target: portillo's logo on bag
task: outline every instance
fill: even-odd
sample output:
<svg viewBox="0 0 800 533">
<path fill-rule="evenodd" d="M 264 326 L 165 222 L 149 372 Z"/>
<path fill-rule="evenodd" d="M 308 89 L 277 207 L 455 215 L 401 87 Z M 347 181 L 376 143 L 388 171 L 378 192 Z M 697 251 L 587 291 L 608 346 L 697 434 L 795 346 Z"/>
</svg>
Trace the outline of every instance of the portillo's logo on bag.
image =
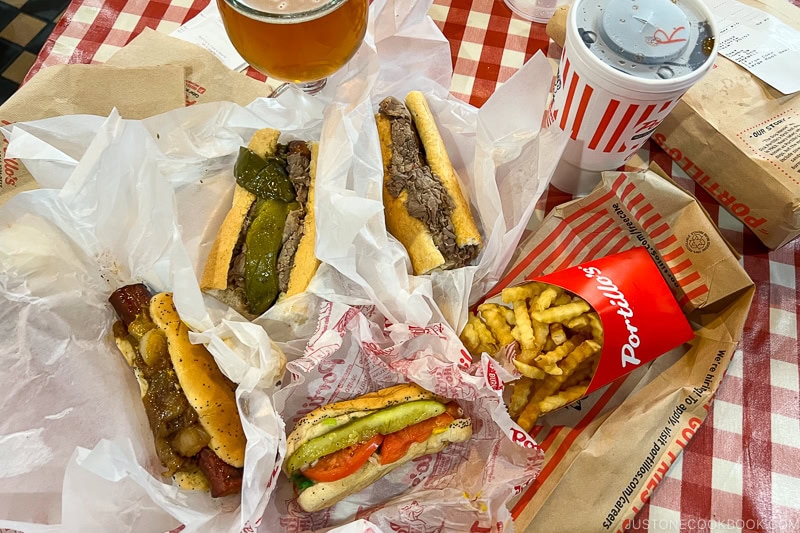
<svg viewBox="0 0 800 533">
<path fill-rule="evenodd" d="M 511 359 L 512 369 L 522 375 L 511 383 L 512 392 L 508 401 L 509 414 L 523 430 L 530 431 L 540 416 L 572 403 L 692 339 L 695 334 L 646 248 L 639 247 L 629 251 L 608 256 L 542 276 L 529 276 L 526 283 L 504 288 L 501 293 L 502 304 L 491 300 L 480 304 L 460 335 L 465 347 L 475 355 L 486 351 L 501 362 Z M 511 439 L 519 443 L 525 434 L 519 430 Z"/>
</svg>

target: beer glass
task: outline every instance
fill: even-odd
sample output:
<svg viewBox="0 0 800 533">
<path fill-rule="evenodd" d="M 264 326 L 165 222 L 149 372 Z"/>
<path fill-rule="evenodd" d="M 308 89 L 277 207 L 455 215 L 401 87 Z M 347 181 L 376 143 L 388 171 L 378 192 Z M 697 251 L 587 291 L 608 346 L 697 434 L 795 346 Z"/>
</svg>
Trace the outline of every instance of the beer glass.
<svg viewBox="0 0 800 533">
<path fill-rule="evenodd" d="M 309 94 L 314 94 L 323 88 L 328 77 L 346 64 L 359 48 L 366 32 L 368 0 L 217 0 L 221 16 L 229 38 L 239 53 L 253 68 L 274 79 L 296 84 Z"/>
</svg>

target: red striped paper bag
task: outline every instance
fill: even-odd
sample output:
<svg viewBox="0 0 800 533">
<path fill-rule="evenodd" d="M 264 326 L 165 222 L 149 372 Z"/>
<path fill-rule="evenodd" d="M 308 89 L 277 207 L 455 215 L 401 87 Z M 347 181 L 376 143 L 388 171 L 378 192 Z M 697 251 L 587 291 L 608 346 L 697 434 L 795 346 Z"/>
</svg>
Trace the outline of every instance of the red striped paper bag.
<svg viewBox="0 0 800 533">
<path fill-rule="evenodd" d="M 540 476 L 522 492 L 511 509 L 519 530 L 556 532 L 593 531 L 621 531 L 645 502 L 707 415 L 712 399 L 739 341 L 752 296 L 753 284 L 720 234 L 693 197 L 651 171 L 605 173 L 602 184 L 589 196 L 555 207 L 539 228 L 522 242 L 505 276 L 487 297 L 512 284 L 640 246 L 649 253 L 690 322 L 696 338 L 579 401 L 540 419 L 530 433 L 545 450 L 545 462 Z"/>
</svg>

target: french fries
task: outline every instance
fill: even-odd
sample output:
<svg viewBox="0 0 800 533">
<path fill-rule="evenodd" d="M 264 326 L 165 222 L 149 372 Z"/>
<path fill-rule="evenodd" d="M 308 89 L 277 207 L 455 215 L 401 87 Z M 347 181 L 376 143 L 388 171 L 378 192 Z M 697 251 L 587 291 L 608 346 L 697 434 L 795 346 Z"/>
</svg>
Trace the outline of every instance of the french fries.
<svg viewBox="0 0 800 533">
<path fill-rule="evenodd" d="M 558 287 L 539 282 L 530 282 L 504 289 L 500 297 L 505 304 L 485 303 L 477 307 L 477 314 L 470 313 L 468 323 L 461 335 L 465 347 L 474 355 L 478 356 L 483 352 L 494 354 L 507 345 L 515 344 L 518 349 L 513 362 L 522 377 L 513 383 L 513 388 L 508 407 L 510 416 L 526 431 L 530 431 L 540 416 L 580 399 L 585 393 L 596 368 L 603 342 L 603 328 L 598 315 L 585 300 Z"/>
</svg>

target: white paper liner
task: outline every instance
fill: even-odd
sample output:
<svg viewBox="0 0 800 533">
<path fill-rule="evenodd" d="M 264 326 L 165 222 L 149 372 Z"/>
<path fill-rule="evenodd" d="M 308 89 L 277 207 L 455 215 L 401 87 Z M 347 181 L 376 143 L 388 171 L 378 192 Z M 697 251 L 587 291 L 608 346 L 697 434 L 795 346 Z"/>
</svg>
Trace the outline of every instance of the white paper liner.
<svg viewBox="0 0 800 533">
<path fill-rule="evenodd" d="M 282 475 L 265 515 L 274 518 L 270 524 L 261 524 L 264 531 L 320 530 L 349 521 L 355 516 L 366 519 L 389 532 L 401 525 L 448 531 L 468 531 L 474 525 L 498 531 L 512 526 L 507 504 L 527 484 L 534 479 L 540 468 L 543 453 L 530 441 L 530 448 L 514 444 L 510 438 L 516 427 L 507 414 L 495 372 L 498 367 L 486 355 L 480 364 L 474 365 L 451 329 L 441 323 L 422 328 L 390 325 L 374 307 L 356 308 L 324 301 L 320 307 L 319 324 L 302 357 L 287 364 L 293 381 L 274 395 L 276 406 L 283 415 L 289 432 L 302 416 L 317 407 L 410 380 L 444 397 L 456 400 L 473 422 L 473 437 L 467 442 L 450 444 L 443 452 L 418 458 L 401 466 L 367 488 L 330 508 L 311 514 L 303 512 L 297 504 L 292 483 Z"/>
</svg>

